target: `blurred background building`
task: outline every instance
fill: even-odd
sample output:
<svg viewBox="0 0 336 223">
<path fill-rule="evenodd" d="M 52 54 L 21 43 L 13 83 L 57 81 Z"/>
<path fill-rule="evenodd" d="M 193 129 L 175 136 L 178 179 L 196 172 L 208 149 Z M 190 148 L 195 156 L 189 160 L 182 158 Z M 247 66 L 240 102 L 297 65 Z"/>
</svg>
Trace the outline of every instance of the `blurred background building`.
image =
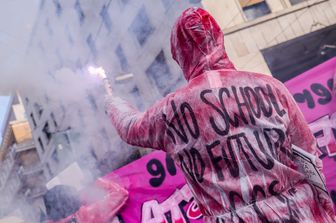
<svg viewBox="0 0 336 223">
<path fill-rule="evenodd" d="M 219 1 L 211 0 L 202 0 L 203 7 L 209 10 L 219 23 L 223 29 L 225 36 L 225 44 L 230 57 L 238 69 L 270 74 L 282 81 L 286 81 L 303 72 L 335 56 L 336 56 L 336 0 L 223 0 Z"/>
<path fill-rule="evenodd" d="M 271 74 L 282 81 L 286 81 L 336 55 L 336 0 L 185 0 L 181 1 L 163 0 L 154 1 L 114 0 L 98 0 L 94 1 L 76 0 L 41 0 L 27 47 L 27 55 L 35 54 L 44 65 L 44 74 L 52 79 L 60 72 L 65 69 L 76 74 L 80 84 L 80 79 L 87 75 L 89 66 L 102 66 L 113 83 L 116 92 L 129 100 L 142 111 L 158 99 L 186 83 L 180 70 L 171 57 L 169 39 L 171 28 L 178 15 L 186 8 L 192 6 L 202 6 L 212 14 L 221 26 L 225 35 L 225 46 L 230 57 L 238 69 Z M 87 173 L 92 176 L 88 181 L 105 174 L 145 154 L 147 150 L 131 147 L 122 142 L 116 135 L 104 112 L 103 101 L 103 89 L 94 88 L 78 101 L 70 105 L 62 98 L 55 103 L 47 93 L 41 92 L 39 96 L 25 92 L 19 97 L 14 97 L 6 120 L 0 152 L 0 193 L 5 202 L 2 203 L 2 216 L 13 210 L 9 204 L 16 198 L 25 202 L 35 201 L 34 212 L 42 210 L 40 196 L 45 190 L 45 185 L 67 167 L 76 162 Z M 60 89 L 59 95 L 73 92 L 64 92 Z"/>
<path fill-rule="evenodd" d="M 45 180 L 41 163 L 35 146 L 32 137 L 31 130 L 25 115 L 21 100 L 19 97 L 12 97 L 5 116 L 5 120 L 0 127 L 2 130 L 2 140 L 0 148 L 0 187 L 1 201 L 0 206 L 1 216 L 9 212 L 14 212 L 19 216 L 27 217 L 33 219 L 40 214 L 40 208 L 43 208 L 43 203 L 42 196 L 46 191 Z"/>
</svg>

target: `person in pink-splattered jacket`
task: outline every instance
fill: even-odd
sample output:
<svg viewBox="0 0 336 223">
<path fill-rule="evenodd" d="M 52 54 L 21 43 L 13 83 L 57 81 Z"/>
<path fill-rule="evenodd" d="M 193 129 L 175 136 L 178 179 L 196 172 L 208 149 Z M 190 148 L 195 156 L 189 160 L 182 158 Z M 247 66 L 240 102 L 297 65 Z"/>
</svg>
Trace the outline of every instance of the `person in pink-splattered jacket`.
<svg viewBox="0 0 336 223">
<path fill-rule="evenodd" d="M 187 182 L 204 216 L 205 222 L 306 222 L 334 222 L 335 218 L 331 201 L 327 194 L 318 190 L 307 182 L 294 161 L 291 145 L 295 144 L 308 152 L 318 156 L 318 152 L 314 138 L 295 102 L 284 85 L 270 76 L 248 72 L 238 71 L 230 61 L 225 50 L 223 32 L 209 13 L 199 8 L 191 8 L 184 11 L 177 21 L 171 33 L 171 49 L 173 58 L 180 66 L 188 83 L 186 86 L 168 95 L 156 103 L 145 112 L 141 113 L 124 100 L 115 96 L 108 97 L 106 101 L 106 110 L 119 135 L 123 140 L 132 145 L 163 150 L 170 154 L 184 173 Z M 318 168 L 322 168 L 322 161 L 318 159 Z"/>
</svg>

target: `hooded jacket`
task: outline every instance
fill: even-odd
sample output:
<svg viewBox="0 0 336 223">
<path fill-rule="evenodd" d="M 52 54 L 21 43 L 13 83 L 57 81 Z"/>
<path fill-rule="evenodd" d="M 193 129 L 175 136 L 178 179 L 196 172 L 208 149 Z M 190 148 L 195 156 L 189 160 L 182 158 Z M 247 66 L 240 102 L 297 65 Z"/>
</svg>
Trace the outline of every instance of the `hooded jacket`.
<svg viewBox="0 0 336 223">
<path fill-rule="evenodd" d="M 284 85 L 270 76 L 249 72 L 237 71 L 228 58 L 225 50 L 223 33 L 211 15 L 201 8 L 191 8 L 184 11 L 177 21 L 171 33 L 171 49 L 173 58 L 180 66 L 188 83 L 186 86 L 168 95 L 156 103 L 145 112 L 141 113 L 119 97 L 110 97 L 106 102 L 107 113 L 122 139 L 132 145 L 163 150 L 170 154 L 184 173 L 187 182 L 204 216 L 206 222 L 334 222 L 333 208 L 329 196 L 320 192 L 306 182 L 304 175 L 298 171 L 298 167 L 294 161 L 291 145 L 294 144 L 313 154 L 318 155 L 315 140 L 294 100 Z M 322 162 L 317 157 L 319 169 Z"/>
</svg>

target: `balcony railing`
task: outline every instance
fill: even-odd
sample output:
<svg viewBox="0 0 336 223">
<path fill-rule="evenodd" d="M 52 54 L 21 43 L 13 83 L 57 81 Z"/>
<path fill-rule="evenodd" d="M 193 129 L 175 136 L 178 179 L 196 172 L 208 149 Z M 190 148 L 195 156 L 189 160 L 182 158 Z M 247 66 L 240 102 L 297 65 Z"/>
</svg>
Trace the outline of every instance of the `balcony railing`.
<svg viewBox="0 0 336 223">
<path fill-rule="evenodd" d="M 19 171 L 18 169 L 18 174 L 21 176 L 32 175 L 39 172 L 43 170 L 43 168 L 42 164 L 38 164 L 30 167 L 26 167 L 20 166 Z"/>
<path fill-rule="evenodd" d="M 24 141 L 20 143 L 16 143 L 13 145 L 13 149 L 14 149 L 16 153 L 24 151 L 35 148 L 34 141 L 32 140 L 28 140 Z"/>
</svg>

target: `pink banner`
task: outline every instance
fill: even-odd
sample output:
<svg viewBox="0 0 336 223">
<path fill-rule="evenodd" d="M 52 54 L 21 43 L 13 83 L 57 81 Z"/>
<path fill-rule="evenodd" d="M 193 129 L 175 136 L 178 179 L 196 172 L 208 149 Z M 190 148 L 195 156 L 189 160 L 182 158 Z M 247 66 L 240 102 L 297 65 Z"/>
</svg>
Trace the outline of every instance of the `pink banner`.
<svg viewBox="0 0 336 223">
<path fill-rule="evenodd" d="M 201 214 L 184 179 L 182 172 L 176 167 L 172 159 L 163 152 L 157 151 L 145 156 L 134 162 L 115 171 L 105 177 L 115 179 L 116 175 L 120 180 L 124 187 L 128 189 L 129 193 L 129 199 L 126 205 L 120 213 L 119 218 L 116 222 L 139 223 L 184 223 L 188 222 L 192 223 L 203 222 L 201 219 Z"/>
<path fill-rule="evenodd" d="M 321 157 L 323 161 L 324 167 L 323 171 L 326 177 L 327 185 L 334 203 L 336 205 L 336 94 L 335 90 L 336 68 L 336 57 L 308 71 L 285 83 L 285 84 L 294 97 L 305 117 L 313 133 L 316 137 L 318 146 L 322 153 Z"/>
</svg>

